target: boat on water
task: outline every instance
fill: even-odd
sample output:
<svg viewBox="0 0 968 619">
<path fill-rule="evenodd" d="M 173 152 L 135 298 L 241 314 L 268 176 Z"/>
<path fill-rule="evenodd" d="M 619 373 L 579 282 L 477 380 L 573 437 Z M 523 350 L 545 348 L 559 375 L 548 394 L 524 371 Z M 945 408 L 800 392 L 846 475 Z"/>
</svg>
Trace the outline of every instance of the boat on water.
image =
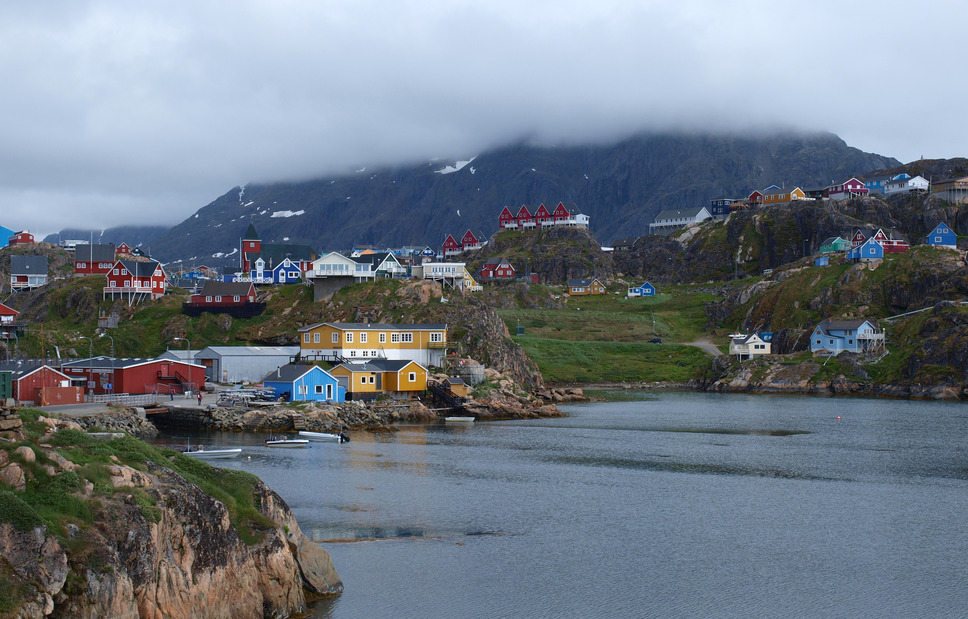
<svg viewBox="0 0 968 619">
<path fill-rule="evenodd" d="M 342 443 L 349 442 L 350 438 L 344 432 L 334 433 L 330 433 L 307 431 L 299 431 L 298 435 L 303 438 L 313 441 L 335 442 Z"/>
<path fill-rule="evenodd" d="M 309 440 L 304 438 L 294 438 L 287 436 L 270 436 L 270 438 L 264 442 L 267 447 L 283 447 L 288 448 L 303 447 L 307 447 L 309 443 Z"/>
<path fill-rule="evenodd" d="M 471 416 L 450 416 L 445 418 L 445 422 L 450 422 L 463 423 L 474 422 L 476 417 Z"/>
<path fill-rule="evenodd" d="M 207 449 L 201 446 L 187 448 L 182 453 L 191 457 L 201 459 L 227 459 L 236 457 L 240 455 L 242 450 L 241 448 Z"/>
</svg>

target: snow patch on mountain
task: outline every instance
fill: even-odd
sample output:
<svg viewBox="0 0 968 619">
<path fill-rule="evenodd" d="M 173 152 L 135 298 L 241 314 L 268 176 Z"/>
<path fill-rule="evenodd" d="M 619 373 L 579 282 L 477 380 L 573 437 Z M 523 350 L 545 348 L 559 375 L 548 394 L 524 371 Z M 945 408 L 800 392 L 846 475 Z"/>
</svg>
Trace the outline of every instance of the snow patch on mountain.
<svg viewBox="0 0 968 619">
<path fill-rule="evenodd" d="M 286 211 L 274 211 L 271 216 L 271 218 L 287 218 L 304 214 L 305 212 L 304 210 L 300 210 L 296 211 L 284 210 Z"/>
<path fill-rule="evenodd" d="M 435 171 L 435 173 L 442 174 L 448 174 L 456 172 L 460 170 L 473 161 L 477 157 L 475 156 L 468 160 L 462 161 L 457 161 L 453 166 L 449 165 Z"/>
</svg>

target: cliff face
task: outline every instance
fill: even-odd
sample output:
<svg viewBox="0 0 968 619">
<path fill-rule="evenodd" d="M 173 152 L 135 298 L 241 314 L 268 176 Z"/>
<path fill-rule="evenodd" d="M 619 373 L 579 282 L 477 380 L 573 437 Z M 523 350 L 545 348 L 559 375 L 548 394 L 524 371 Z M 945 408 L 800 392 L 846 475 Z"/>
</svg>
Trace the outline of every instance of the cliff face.
<svg viewBox="0 0 968 619">
<path fill-rule="evenodd" d="M 264 520 L 259 541 L 246 543 L 230 522 L 227 507 L 170 469 L 149 461 L 144 472 L 119 463 L 106 467 L 113 492 L 91 501 L 94 522 L 88 525 L 66 525 L 68 544 L 64 544 L 44 526 L 0 525 L 0 555 L 16 577 L 23 601 L 19 617 L 49 616 L 79 618 L 136 616 L 149 618 L 208 617 L 284 617 L 306 610 L 308 597 L 338 594 L 343 587 L 328 554 L 303 534 L 282 498 L 257 481 L 255 504 Z M 57 463 L 57 475 L 72 476 L 79 467 L 45 448 L 42 459 Z M 12 466 L 31 473 L 18 461 L 30 461 L 38 456 L 30 447 L 22 447 L 17 461 L 5 463 L 3 473 L 6 480 Z M 94 485 L 84 481 L 78 495 L 93 499 Z M 19 506 L 15 492 L 3 499 Z"/>
</svg>

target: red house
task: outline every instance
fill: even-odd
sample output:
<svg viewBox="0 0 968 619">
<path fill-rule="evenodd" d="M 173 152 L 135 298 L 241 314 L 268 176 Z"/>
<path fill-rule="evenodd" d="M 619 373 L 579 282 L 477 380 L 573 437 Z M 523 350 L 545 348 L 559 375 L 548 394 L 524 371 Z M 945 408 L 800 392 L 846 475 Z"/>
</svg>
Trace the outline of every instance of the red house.
<svg viewBox="0 0 968 619">
<path fill-rule="evenodd" d="M 861 230 L 857 230 L 851 238 L 851 247 L 854 248 L 859 247 L 866 242 L 867 238 Z"/>
<path fill-rule="evenodd" d="M 86 393 L 99 394 L 109 393 L 144 394 L 160 394 L 181 393 L 188 391 L 196 391 L 204 385 L 205 377 L 205 366 L 171 359 L 124 359 L 101 356 L 62 364 L 62 370 L 71 380 L 85 384 Z"/>
<path fill-rule="evenodd" d="M 443 244 L 443 255 L 446 257 L 456 256 L 463 250 L 462 245 L 456 241 L 452 235 L 448 235 Z"/>
<path fill-rule="evenodd" d="M 522 205 L 518 212 L 516 217 L 519 228 L 532 228 L 536 226 L 534 218 L 528 209 L 526 205 Z"/>
<path fill-rule="evenodd" d="M 888 238 L 881 228 L 871 237 L 883 247 L 885 253 L 901 253 L 906 252 L 909 248 L 908 242 L 902 239 L 898 239 Z"/>
<path fill-rule="evenodd" d="M 499 217 L 499 226 L 501 229 L 514 228 L 518 228 L 517 220 L 510 210 L 509 207 L 505 206 L 502 211 Z"/>
<path fill-rule="evenodd" d="M 763 199 L 763 193 L 757 190 L 755 190 L 748 195 L 747 201 L 752 205 L 761 204 Z"/>
<path fill-rule="evenodd" d="M 128 255 L 128 256 L 132 255 L 132 248 L 123 242 L 116 247 L 116 255 Z"/>
<path fill-rule="evenodd" d="M 462 251 L 466 251 L 474 249 L 478 249 L 483 246 L 483 238 L 480 238 L 472 233 L 472 232 L 469 228 L 463 236 L 461 242 Z"/>
<path fill-rule="evenodd" d="M 249 273 L 252 268 L 251 260 L 249 256 L 261 253 L 261 240 L 254 226 L 251 222 L 241 242 L 241 269 L 243 273 Z"/>
<path fill-rule="evenodd" d="M 257 294 L 252 282 L 230 282 L 208 281 L 204 285 L 200 293 L 191 296 L 190 301 L 183 304 L 183 313 L 190 316 L 197 316 L 203 313 L 226 313 L 235 317 L 253 317 L 261 314 L 265 308 L 265 303 L 257 303 Z"/>
<path fill-rule="evenodd" d="M 826 192 L 829 199 L 836 200 L 842 200 L 860 196 L 865 196 L 869 194 L 869 190 L 864 183 L 855 177 L 847 179 L 831 185 L 826 188 Z"/>
<path fill-rule="evenodd" d="M 0 324 L 10 323 L 16 320 L 16 316 L 18 316 L 19 312 L 9 307 L 2 303 L 0 303 Z"/>
<path fill-rule="evenodd" d="M 113 244 L 80 244 L 75 247 L 75 274 L 80 275 L 106 274 L 111 271 L 116 262 L 115 253 L 115 248 Z"/>
<path fill-rule="evenodd" d="M 488 259 L 481 268 L 479 275 L 482 280 L 489 279 L 513 279 L 515 275 L 514 267 L 509 263 L 507 259 L 500 257 L 494 257 Z"/>
<path fill-rule="evenodd" d="M 18 232 L 8 238 L 8 245 L 29 244 L 35 243 L 34 236 L 24 229 L 23 231 Z"/>
<path fill-rule="evenodd" d="M 552 215 L 542 202 L 535 212 L 534 217 L 536 225 L 539 227 L 547 225 L 553 225 L 554 219 Z"/>
<path fill-rule="evenodd" d="M 12 385 L 12 397 L 19 403 L 29 403 L 33 405 L 43 406 L 49 404 L 66 403 L 75 403 L 83 401 L 83 393 L 78 394 L 79 390 L 71 388 L 71 377 L 51 367 L 39 362 L 28 363 L 7 362 L 0 365 L 0 371 L 11 371 Z"/>
<path fill-rule="evenodd" d="M 161 264 L 155 261 L 118 260 L 107 274 L 107 285 L 103 290 L 103 298 L 125 298 L 129 301 L 129 305 L 146 300 L 154 300 L 164 296 L 167 285 L 167 279 Z"/>
</svg>

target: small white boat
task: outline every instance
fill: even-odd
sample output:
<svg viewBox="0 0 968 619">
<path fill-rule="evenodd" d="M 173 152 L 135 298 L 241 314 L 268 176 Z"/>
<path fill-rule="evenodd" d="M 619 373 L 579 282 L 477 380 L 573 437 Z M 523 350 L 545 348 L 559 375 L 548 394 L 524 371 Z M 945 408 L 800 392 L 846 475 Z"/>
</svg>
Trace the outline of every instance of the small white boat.
<svg viewBox="0 0 968 619">
<path fill-rule="evenodd" d="M 339 443 L 349 442 L 349 436 L 342 432 L 336 433 L 328 433 L 308 431 L 299 431 L 298 435 L 309 440 L 314 441 L 338 442 Z"/>
<path fill-rule="evenodd" d="M 241 454 L 242 448 L 209 449 L 199 446 L 200 447 L 189 448 L 181 453 L 199 459 L 225 459 L 237 457 Z"/>
<path fill-rule="evenodd" d="M 445 422 L 454 422 L 461 423 L 474 422 L 475 418 L 471 416 L 451 416 L 445 418 Z"/>
<path fill-rule="evenodd" d="M 267 447 L 284 447 L 288 448 L 303 447 L 307 447 L 309 443 L 308 439 L 293 438 L 286 436 L 278 437 L 272 436 L 264 442 Z"/>
</svg>

